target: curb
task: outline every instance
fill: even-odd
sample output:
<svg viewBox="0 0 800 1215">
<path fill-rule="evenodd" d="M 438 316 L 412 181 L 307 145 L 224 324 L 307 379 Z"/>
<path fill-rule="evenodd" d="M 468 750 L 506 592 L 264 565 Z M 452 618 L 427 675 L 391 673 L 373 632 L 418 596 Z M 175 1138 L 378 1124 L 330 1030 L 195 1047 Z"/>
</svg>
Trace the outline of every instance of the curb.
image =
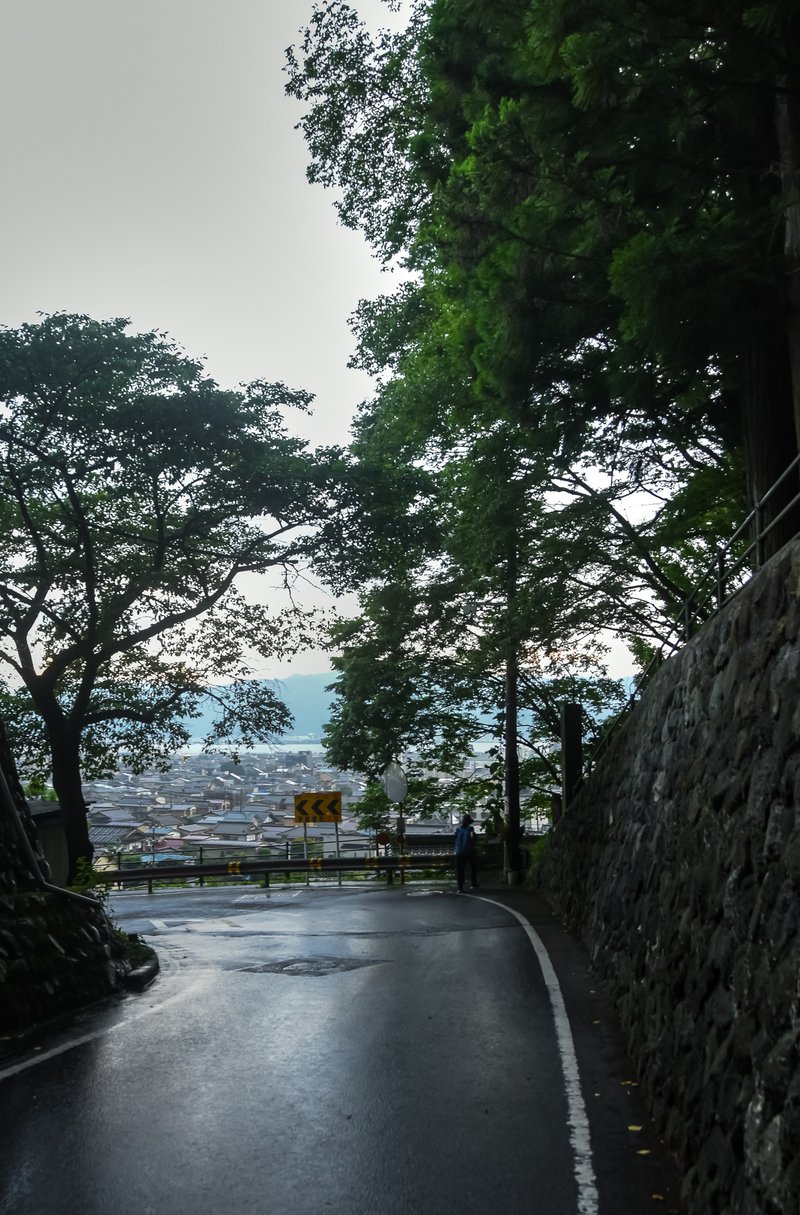
<svg viewBox="0 0 800 1215">
<path fill-rule="evenodd" d="M 160 970 L 158 956 L 154 953 L 151 959 L 129 972 L 123 979 L 123 986 L 129 991 L 141 992 L 154 981 Z"/>
</svg>

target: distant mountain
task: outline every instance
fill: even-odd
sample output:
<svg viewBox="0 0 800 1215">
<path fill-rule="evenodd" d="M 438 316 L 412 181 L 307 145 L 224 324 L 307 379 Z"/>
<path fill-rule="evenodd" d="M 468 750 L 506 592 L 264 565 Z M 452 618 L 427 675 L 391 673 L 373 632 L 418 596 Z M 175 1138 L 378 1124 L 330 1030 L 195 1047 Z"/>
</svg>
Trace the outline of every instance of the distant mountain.
<svg viewBox="0 0 800 1215">
<path fill-rule="evenodd" d="M 288 707 L 294 718 L 294 725 L 284 737 L 285 741 L 317 741 L 321 739 L 323 728 L 328 720 L 334 695 L 326 689 L 335 677 L 332 672 L 315 674 L 298 674 L 289 676 L 282 680 L 272 680 L 264 681 Z M 206 706 L 201 706 L 201 715 L 186 722 L 194 738 L 204 737 L 212 727 L 215 717 L 213 704 L 210 700 Z"/>
<path fill-rule="evenodd" d="M 294 718 L 294 726 L 287 738 L 295 736 L 318 740 L 322 738 L 322 731 L 329 718 L 334 695 L 327 689 L 335 677 L 333 672 L 315 674 L 302 674 L 292 675 L 283 680 L 270 681 L 280 699 L 286 704 Z"/>
<path fill-rule="evenodd" d="M 333 672 L 313 674 L 295 674 L 281 680 L 265 681 L 288 707 L 294 718 L 294 727 L 282 738 L 287 742 L 301 741 L 314 742 L 321 740 L 324 726 L 328 722 L 334 697 L 327 689 L 335 677 Z M 215 717 L 213 704 L 209 701 L 198 718 L 189 720 L 187 724 L 194 738 L 203 738 L 211 728 Z M 635 678 L 630 676 L 621 680 L 629 696 Z M 520 716 L 521 727 L 529 724 L 529 720 L 523 712 Z M 493 723 L 492 719 L 487 717 L 485 723 L 488 732 Z"/>
</svg>

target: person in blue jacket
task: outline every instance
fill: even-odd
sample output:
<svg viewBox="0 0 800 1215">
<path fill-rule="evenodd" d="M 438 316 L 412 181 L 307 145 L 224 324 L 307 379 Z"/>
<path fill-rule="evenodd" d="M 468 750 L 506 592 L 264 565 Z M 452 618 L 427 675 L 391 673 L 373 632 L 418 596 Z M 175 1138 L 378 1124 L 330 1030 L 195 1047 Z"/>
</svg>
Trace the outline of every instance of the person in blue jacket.
<svg viewBox="0 0 800 1215">
<path fill-rule="evenodd" d="M 469 814 L 465 813 L 455 833 L 455 856 L 457 885 L 459 893 L 463 891 L 467 864 L 469 863 L 472 889 L 476 889 L 478 885 L 477 874 L 477 838 L 472 824 L 473 820 Z"/>
</svg>

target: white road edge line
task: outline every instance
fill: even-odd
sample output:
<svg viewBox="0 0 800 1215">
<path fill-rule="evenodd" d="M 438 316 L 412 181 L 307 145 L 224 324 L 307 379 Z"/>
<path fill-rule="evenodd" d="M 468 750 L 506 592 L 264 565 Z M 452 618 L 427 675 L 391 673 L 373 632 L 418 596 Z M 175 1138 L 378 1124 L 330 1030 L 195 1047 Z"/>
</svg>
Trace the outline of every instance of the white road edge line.
<svg viewBox="0 0 800 1215">
<path fill-rule="evenodd" d="M 134 1022 L 158 1012 L 175 1001 L 186 998 L 203 982 L 201 978 L 192 981 L 185 989 L 165 999 L 158 1004 L 149 1006 L 121 1019 L 110 1026 L 104 1026 L 76 1038 L 69 1039 L 58 1046 L 26 1058 L 19 1062 L 0 1069 L 0 1082 L 80 1046 L 123 1029 Z"/>
<path fill-rule="evenodd" d="M 505 904 L 480 895 L 471 895 L 471 897 L 503 909 L 517 919 L 525 931 L 537 957 L 549 998 L 554 1020 L 558 1047 L 567 1098 L 570 1139 L 574 1155 L 574 1170 L 578 1193 L 578 1215 L 598 1215 L 598 1195 L 592 1160 L 589 1121 L 581 1090 L 579 1072 L 572 1033 L 560 985 L 546 949 L 540 937 L 528 920 L 519 912 Z"/>
</svg>

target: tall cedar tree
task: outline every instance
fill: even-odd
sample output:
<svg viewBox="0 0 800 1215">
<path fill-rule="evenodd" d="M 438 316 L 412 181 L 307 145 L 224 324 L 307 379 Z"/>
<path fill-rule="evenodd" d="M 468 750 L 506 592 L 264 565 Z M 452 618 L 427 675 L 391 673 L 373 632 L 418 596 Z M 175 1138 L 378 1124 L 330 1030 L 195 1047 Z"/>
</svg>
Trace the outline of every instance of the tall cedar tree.
<svg viewBox="0 0 800 1215">
<path fill-rule="evenodd" d="M 474 428 L 489 425 L 499 409 L 519 421 L 556 461 L 580 459 L 599 422 L 624 437 L 630 416 L 639 416 L 642 445 L 669 446 L 711 434 L 728 451 L 744 450 L 750 500 L 763 496 L 796 451 L 800 373 L 797 269 L 800 239 L 797 3 L 751 7 L 738 1 L 657 7 L 641 2 L 600 9 L 584 0 L 502 6 L 485 0 L 434 0 L 412 4 L 408 30 L 369 36 L 352 7 L 335 1 L 316 9 L 302 46 L 290 55 L 290 91 L 310 104 L 302 121 L 312 155 L 311 178 L 342 187 L 339 209 L 346 223 L 363 228 L 384 257 L 400 253 L 421 276 L 424 305 L 435 317 L 425 330 L 380 332 L 375 357 L 405 370 L 404 358 L 421 342 L 445 352 L 455 339 L 472 387 Z M 770 537 L 774 549 L 794 525 L 788 519 Z"/>
</svg>

